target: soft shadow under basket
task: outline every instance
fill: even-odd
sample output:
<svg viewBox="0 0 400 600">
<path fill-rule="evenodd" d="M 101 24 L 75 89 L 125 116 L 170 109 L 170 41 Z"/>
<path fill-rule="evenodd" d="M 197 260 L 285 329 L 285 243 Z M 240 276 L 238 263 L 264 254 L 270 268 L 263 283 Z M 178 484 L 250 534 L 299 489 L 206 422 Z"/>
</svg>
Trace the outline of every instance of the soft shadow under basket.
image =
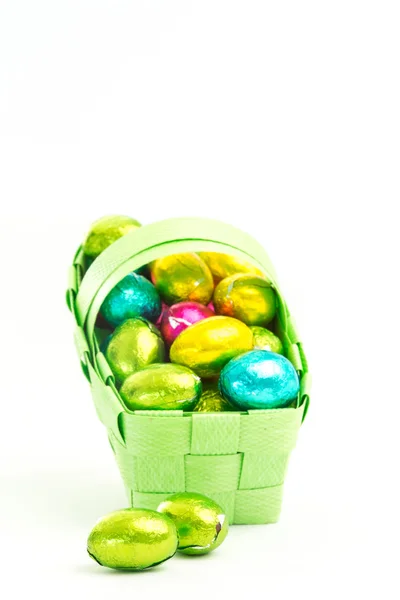
<svg viewBox="0 0 400 600">
<path fill-rule="evenodd" d="M 140 228 L 114 242 L 91 265 L 83 277 L 85 260 L 82 248 L 77 251 L 70 273 L 67 301 L 76 321 L 75 340 L 83 372 L 89 382 L 98 417 L 105 426 L 131 505 L 153 509 L 170 494 L 183 491 L 197 492 L 211 497 L 224 508 L 231 524 L 273 523 L 279 519 L 285 474 L 290 453 L 295 445 L 298 431 L 308 407 L 310 380 L 305 355 L 293 321 L 278 286 L 273 266 L 263 248 L 247 234 L 231 226 L 208 219 L 187 218 L 166 220 Z M 113 375 L 104 356 L 100 351 L 95 329 L 96 319 L 103 300 L 115 285 L 130 272 L 155 259 L 172 254 L 199 251 L 227 253 L 249 261 L 266 273 L 277 293 L 279 309 L 273 326 L 283 342 L 286 355 L 298 371 L 300 378 L 300 391 L 296 406 L 282 409 L 215 413 L 184 413 L 180 411 L 128 411 L 115 388 Z"/>
</svg>

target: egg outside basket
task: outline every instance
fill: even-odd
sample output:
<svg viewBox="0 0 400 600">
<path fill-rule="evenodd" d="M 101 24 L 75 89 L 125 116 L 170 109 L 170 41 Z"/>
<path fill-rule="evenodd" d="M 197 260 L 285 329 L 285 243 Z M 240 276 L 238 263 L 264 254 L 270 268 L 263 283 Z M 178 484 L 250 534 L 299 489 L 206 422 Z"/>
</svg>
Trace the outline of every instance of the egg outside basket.
<svg viewBox="0 0 400 600">
<path fill-rule="evenodd" d="M 297 433 L 308 408 L 310 380 L 305 355 L 293 321 L 278 287 L 274 269 L 265 251 L 254 239 L 237 229 L 223 223 L 205 219 L 169 219 L 143 227 L 117 240 L 95 260 L 83 277 L 85 259 L 81 247 L 77 253 L 70 271 L 67 303 L 75 318 L 75 342 L 83 371 L 90 385 L 98 417 L 105 426 L 131 505 L 154 509 L 170 494 L 185 491 L 202 493 L 212 498 L 222 506 L 233 524 L 273 523 L 279 519 L 284 479 L 290 453 L 296 443 Z M 278 296 L 278 312 L 275 327 L 284 344 L 285 352 L 300 375 L 300 393 L 294 407 L 281 409 L 217 413 L 184 413 L 180 411 L 130 411 L 126 409 L 114 384 L 114 377 L 104 356 L 99 349 L 99 337 L 94 325 L 102 302 L 113 287 L 130 272 L 156 259 L 173 253 L 208 251 L 227 253 L 249 261 L 266 273 Z"/>
</svg>

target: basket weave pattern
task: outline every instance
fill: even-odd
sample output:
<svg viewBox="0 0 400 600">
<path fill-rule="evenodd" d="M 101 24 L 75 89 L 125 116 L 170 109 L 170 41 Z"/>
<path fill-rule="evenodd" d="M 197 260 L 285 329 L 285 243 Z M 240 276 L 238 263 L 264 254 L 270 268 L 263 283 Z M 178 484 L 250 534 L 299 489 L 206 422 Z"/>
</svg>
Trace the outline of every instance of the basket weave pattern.
<svg viewBox="0 0 400 600">
<path fill-rule="evenodd" d="M 124 418 L 126 447 L 122 446 L 111 433 L 110 439 L 132 506 L 141 506 L 154 509 L 171 493 L 185 491 L 202 493 L 211 497 L 224 508 L 231 524 L 276 522 L 280 512 L 283 483 L 290 452 L 295 443 L 302 412 L 294 410 L 283 412 L 266 411 L 261 415 L 253 412 L 246 414 L 194 414 L 185 416 L 179 411 L 175 411 L 166 417 L 159 411 L 156 416 L 137 413 Z M 162 439 L 162 445 L 157 441 Z"/>
<path fill-rule="evenodd" d="M 290 453 L 295 445 L 303 414 L 303 407 L 284 409 L 241 412 L 207 413 L 184 413 L 180 411 L 120 411 L 117 418 L 112 406 L 113 390 L 109 385 L 105 386 L 96 373 L 90 367 L 90 377 L 93 399 L 99 418 L 108 428 L 108 435 L 131 505 L 154 509 L 172 493 L 186 491 L 202 493 L 212 498 L 222 506 L 232 524 L 274 523 L 278 520 L 282 501 L 283 485 Z"/>
</svg>

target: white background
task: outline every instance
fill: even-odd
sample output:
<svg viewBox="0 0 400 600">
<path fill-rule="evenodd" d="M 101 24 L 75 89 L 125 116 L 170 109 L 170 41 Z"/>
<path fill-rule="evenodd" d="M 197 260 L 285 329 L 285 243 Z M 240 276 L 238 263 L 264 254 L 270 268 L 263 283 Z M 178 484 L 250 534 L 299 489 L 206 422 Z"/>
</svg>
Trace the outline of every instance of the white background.
<svg viewBox="0 0 400 600">
<path fill-rule="evenodd" d="M 0 180 L 1 234 L 0 359 L 2 384 L 0 430 L 0 588 L 5 598 L 211 598 L 239 596 L 261 598 L 398 598 L 399 496 L 399 242 L 399 15 L 397 2 L 357 0 L 281 2 L 221 0 L 39 1 L 0 0 Z M 64 304 L 67 267 L 92 220 L 109 213 L 129 214 L 145 223 L 171 216 L 207 216 L 226 220 L 249 231 L 265 245 L 273 260 L 308 351 L 314 382 L 311 407 L 290 464 L 281 519 L 276 526 L 235 527 L 216 554 L 200 559 L 177 558 L 143 574 L 120 574 L 100 568 L 86 556 L 86 536 L 99 516 L 127 504 L 104 430 L 96 417 L 72 342 L 73 321 Z"/>
</svg>

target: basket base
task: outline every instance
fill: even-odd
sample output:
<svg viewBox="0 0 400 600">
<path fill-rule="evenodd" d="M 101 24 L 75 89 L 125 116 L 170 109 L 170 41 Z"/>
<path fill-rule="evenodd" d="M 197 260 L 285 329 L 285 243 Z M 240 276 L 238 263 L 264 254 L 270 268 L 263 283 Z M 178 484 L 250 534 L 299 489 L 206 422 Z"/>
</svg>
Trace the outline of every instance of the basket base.
<svg viewBox="0 0 400 600">
<path fill-rule="evenodd" d="M 283 492 L 283 485 L 279 485 L 273 487 L 251 490 L 239 490 L 231 492 L 220 492 L 208 495 L 223 508 L 227 515 L 229 520 L 229 524 L 269 524 L 276 523 L 279 519 L 281 508 Z M 163 493 L 146 493 L 134 491 L 126 488 L 129 504 L 133 507 L 138 507 L 156 510 L 159 504 L 171 495 L 173 492 Z"/>
</svg>

